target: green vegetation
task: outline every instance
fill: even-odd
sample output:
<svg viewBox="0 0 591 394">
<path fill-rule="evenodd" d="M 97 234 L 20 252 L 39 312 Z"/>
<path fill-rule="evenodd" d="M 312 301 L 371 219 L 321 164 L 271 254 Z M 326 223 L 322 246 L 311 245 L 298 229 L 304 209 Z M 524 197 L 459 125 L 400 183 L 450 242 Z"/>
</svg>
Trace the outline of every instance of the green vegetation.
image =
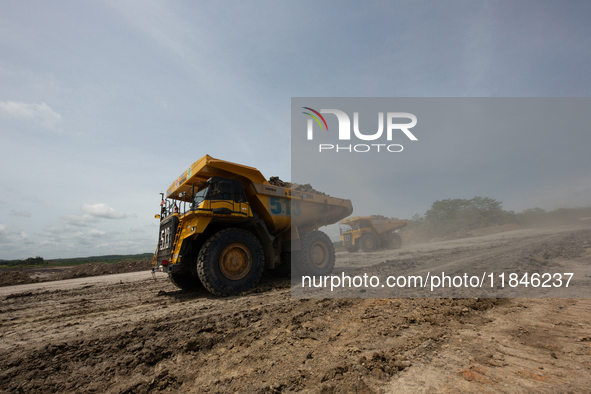
<svg viewBox="0 0 591 394">
<path fill-rule="evenodd" d="M 33 267 L 44 266 L 48 263 L 41 257 L 38 256 L 34 258 L 28 258 L 25 260 L 0 260 L 0 268 L 10 268 Z"/>
<path fill-rule="evenodd" d="M 115 263 L 124 261 L 149 260 L 153 258 L 153 253 L 142 253 L 144 254 L 126 255 L 116 255 L 96 256 L 45 260 L 41 257 L 30 258 L 23 260 L 0 260 L 0 268 L 14 268 L 37 267 L 62 266 L 72 266 L 91 263 Z"/>
<path fill-rule="evenodd" d="M 494 224 L 502 224 L 503 211 L 500 202 L 488 197 L 475 197 L 469 200 L 463 199 L 448 199 L 435 201 L 432 206 L 425 214 L 424 219 L 429 235 L 434 236 L 441 236 L 464 230 L 471 230 L 480 227 L 485 227 Z"/>
</svg>

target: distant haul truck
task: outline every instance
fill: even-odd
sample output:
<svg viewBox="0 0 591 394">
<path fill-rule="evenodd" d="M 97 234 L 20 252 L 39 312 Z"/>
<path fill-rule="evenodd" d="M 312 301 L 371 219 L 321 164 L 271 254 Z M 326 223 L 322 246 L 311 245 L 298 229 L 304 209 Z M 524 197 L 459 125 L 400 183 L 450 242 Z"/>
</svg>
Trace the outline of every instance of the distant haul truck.
<svg viewBox="0 0 591 394">
<path fill-rule="evenodd" d="M 351 214 L 353 210 L 350 200 L 274 186 L 255 168 L 216 159 L 206 155 L 194 163 L 162 194 L 159 241 L 153 262 L 153 271 L 166 272 L 177 287 L 187 290 L 203 286 L 213 294 L 227 296 L 248 290 L 258 282 L 265 268 L 277 276 L 290 275 L 292 252 L 299 271 L 308 275 L 327 275 L 333 270 L 335 257 L 333 244 L 327 235 L 317 229 L 322 226 L 335 223 Z"/>
<path fill-rule="evenodd" d="M 354 217 L 343 220 L 339 222 L 341 230 L 341 240 L 349 253 L 357 252 L 360 248 L 365 252 L 373 252 L 377 250 L 381 247 L 396 249 L 402 247 L 402 239 L 395 231 L 408 225 L 408 220 L 401 220 L 394 218 L 390 219 L 386 218 L 377 218 L 370 216 L 365 217 Z"/>
</svg>

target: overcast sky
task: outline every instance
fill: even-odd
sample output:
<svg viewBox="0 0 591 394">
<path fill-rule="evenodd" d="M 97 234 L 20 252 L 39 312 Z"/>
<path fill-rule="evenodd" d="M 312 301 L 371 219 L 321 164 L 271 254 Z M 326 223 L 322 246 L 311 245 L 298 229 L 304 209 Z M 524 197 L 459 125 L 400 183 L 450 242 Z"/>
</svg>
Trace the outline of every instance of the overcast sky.
<svg viewBox="0 0 591 394">
<path fill-rule="evenodd" d="M 290 180 L 290 104 L 293 97 L 590 97 L 591 44 L 591 2 L 493 1 L 390 2 L 304 1 L 295 2 L 99 1 L 4 1 L 0 2 L 0 177 L 0 259 L 40 256 L 50 258 L 152 252 L 155 248 L 159 222 L 152 217 L 158 212 L 159 192 L 163 192 L 182 171 L 204 154 L 256 167 L 267 177 L 276 175 Z M 589 177 L 563 181 L 583 193 L 589 189 Z M 407 208 L 397 217 L 426 212 L 431 201 Z M 461 172 L 449 181 L 462 183 Z M 493 197 L 502 200 L 507 194 L 501 191 Z M 496 168 L 484 177 L 495 177 Z M 591 163 L 581 158 L 583 168 Z"/>
</svg>

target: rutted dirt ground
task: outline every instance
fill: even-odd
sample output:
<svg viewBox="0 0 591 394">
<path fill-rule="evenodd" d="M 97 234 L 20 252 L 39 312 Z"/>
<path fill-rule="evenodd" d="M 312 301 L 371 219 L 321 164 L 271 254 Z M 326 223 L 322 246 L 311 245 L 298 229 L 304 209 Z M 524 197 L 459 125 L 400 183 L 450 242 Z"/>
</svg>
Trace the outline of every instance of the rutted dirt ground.
<svg viewBox="0 0 591 394">
<path fill-rule="evenodd" d="M 430 393 L 451 392 L 486 393 L 591 392 L 591 299 L 578 299 L 292 299 L 289 281 L 265 279 L 257 288 L 238 297 L 217 298 L 204 291 L 181 293 L 160 274 L 155 282 L 147 272 L 140 272 L 0 288 L 0 392 L 90 392 L 133 393 L 168 392 L 213 393 Z M 524 230 L 459 241 L 410 246 L 401 250 L 371 254 L 338 254 L 337 259 L 347 267 L 379 265 L 407 257 L 453 266 L 453 259 L 476 262 L 489 253 L 505 255 L 528 251 L 519 258 L 537 255 L 553 268 L 570 262 L 579 266 L 591 263 L 591 229 L 574 227 L 537 230 Z"/>
</svg>

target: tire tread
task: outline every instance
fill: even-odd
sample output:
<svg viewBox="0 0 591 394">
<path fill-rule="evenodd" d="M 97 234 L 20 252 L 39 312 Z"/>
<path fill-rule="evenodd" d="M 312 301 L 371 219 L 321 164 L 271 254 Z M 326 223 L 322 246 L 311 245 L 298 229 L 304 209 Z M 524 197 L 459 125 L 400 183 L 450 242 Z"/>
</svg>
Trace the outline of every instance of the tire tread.
<svg viewBox="0 0 591 394">
<path fill-rule="evenodd" d="M 227 296 L 236 294 L 248 290 L 257 284 L 263 274 L 264 262 L 264 254 L 263 249 L 259 241 L 253 234 L 246 230 L 238 228 L 229 228 L 220 231 L 214 234 L 203 244 L 197 260 L 197 271 L 203 285 L 207 290 L 213 294 L 221 296 Z M 236 242 L 237 235 L 254 241 L 254 248 L 251 252 L 253 259 L 253 268 L 258 270 L 254 277 L 236 286 L 231 284 L 223 283 L 217 278 L 212 273 L 208 266 L 209 262 L 215 263 L 215 255 L 219 252 L 216 248 L 216 245 L 224 245 L 227 241 L 232 242 Z M 258 264 L 255 261 L 255 255 L 259 255 L 261 260 Z"/>
</svg>

